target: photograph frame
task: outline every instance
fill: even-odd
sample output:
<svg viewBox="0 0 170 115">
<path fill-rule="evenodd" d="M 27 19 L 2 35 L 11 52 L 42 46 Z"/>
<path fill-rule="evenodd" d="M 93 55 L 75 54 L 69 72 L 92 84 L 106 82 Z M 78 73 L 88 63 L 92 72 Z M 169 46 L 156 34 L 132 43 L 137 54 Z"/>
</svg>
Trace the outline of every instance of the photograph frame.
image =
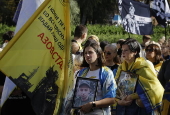
<svg viewBox="0 0 170 115">
<path fill-rule="evenodd" d="M 125 96 L 135 93 L 136 89 L 136 86 L 138 82 L 139 76 L 140 75 L 131 72 L 125 71 L 122 70 L 120 73 L 119 77 L 116 81 L 117 85 L 116 96 L 116 98 L 121 99 Z"/>
<path fill-rule="evenodd" d="M 75 89 L 73 95 L 72 109 L 73 108 L 75 108 L 79 109 L 81 105 L 82 107 L 82 105 L 87 103 L 90 102 L 95 101 L 97 93 L 98 84 L 99 80 L 98 79 L 94 79 L 79 77 L 78 76 L 76 80 Z"/>
</svg>

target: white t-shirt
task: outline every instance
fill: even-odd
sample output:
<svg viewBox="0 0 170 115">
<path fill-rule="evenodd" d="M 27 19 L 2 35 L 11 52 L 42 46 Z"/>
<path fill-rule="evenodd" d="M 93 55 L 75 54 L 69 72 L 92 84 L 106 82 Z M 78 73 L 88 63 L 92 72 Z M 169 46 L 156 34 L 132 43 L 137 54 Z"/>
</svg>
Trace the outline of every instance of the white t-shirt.
<svg viewBox="0 0 170 115">
<path fill-rule="evenodd" d="M 89 70 L 86 76 L 86 78 L 97 79 L 99 79 L 99 74 L 100 68 L 94 71 L 91 71 Z M 98 108 L 95 109 L 95 110 L 89 113 L 85 114 L 81 112 L 80 111 L 80 115 L 104 115 L 103 110 Z M 99 80 L 98 85 L 96 99 L 97 100 L 101 100 L 102 98 L 102 93 L 100 81 Z"/>
<path fill-rule="evenodd" d="M 97 79 L 99 79 L 99 76 L 100 68 L 94 71 L 90 71 L 90 69 L 87 73 L 86 78 Z M 95 108 L 97 109 L 94 109 L 94 111 L 84 114 L 85 113 L 80 112 L 80 115 L 104 115 L 104 110 L 99 108 Z M 98 85 L 96 98 L 96 102 L 98 100 L 101 100 L 103 96 L 102 93 L 101 84 L 99 80 Z M 107 115 L 111 115 L 110 110 L 110 106 L 107 113 Z"/>
</svg>

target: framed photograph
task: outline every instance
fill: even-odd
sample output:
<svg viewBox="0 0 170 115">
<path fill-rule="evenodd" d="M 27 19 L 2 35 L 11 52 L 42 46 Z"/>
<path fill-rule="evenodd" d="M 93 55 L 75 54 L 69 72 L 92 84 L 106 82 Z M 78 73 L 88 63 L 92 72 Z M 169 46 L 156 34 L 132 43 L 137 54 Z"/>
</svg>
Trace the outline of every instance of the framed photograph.
<svg viewBox="0 0 170 115">
<path fill-rule="evenodd" d="M 130 72 L 122 71 L 121 71 L 120 75 L 116 82 L 117 82 L 117 85 L 116 98 L 122 99 L 124 96 L 129 95 L 135 92 L 136 85 L 138 81 L 138 75 Z"/>
<path fill-rule="evenodd" d="M 99 79 L 98 81 L 98 79 L 93 79 L 87 78 L 77 77 L 75 88 L 73 96 L 72 108 L 81 108 L 79 107 L 89 102 L 95 101 L 98 84 Z"/>
</svg>

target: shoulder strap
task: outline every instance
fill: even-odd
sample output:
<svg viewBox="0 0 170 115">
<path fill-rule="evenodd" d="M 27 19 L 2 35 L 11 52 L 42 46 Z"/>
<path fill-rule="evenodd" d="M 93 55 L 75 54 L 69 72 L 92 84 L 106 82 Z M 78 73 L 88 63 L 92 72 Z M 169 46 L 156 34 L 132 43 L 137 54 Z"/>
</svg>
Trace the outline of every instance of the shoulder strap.
<svg viewBox="0 0 170 115">
<path fill-rule="evenodd" d="M 79 71 L 80 76 L 79 74 L 80 77 L 85 77 L 89 70 L 89 68 L 85 68 Z"/>
<path fill-rule="evenodd" d="M 73 40 L 70 41 L 72 42 L 76 42 L 77 44 L 77 41 L 73 39 Z"/>
</svg>

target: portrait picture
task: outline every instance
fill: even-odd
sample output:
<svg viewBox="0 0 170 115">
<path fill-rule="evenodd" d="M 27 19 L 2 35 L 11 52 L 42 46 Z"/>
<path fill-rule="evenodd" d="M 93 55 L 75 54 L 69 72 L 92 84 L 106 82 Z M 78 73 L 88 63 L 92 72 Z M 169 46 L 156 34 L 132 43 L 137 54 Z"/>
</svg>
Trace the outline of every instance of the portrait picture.
<svg viewBox="0 0 170 115">
<path fill-rule="evenodd" d="M 116 92 L 116 98 L 122 99 L 124 96 L 129 95 L 135 92 L 136 85 L 138 81 L 138 75 L 130 72 L 122 71 L 121 72 L 121 73 L 118 79 L 117 80 L 117 84 L 118 88 Z"/>
<path fill-rule="evenodd" d="M 72 108 L 79 108 L 83 105 L 89 102 L 95 101 L 97 88 L 98 86 L 98 81 L 100 80 L 95 79 L 91 79 L 87 78 L 77 77 L 75 88 L 73 96 L 73 99 Z"/>
</svg>

